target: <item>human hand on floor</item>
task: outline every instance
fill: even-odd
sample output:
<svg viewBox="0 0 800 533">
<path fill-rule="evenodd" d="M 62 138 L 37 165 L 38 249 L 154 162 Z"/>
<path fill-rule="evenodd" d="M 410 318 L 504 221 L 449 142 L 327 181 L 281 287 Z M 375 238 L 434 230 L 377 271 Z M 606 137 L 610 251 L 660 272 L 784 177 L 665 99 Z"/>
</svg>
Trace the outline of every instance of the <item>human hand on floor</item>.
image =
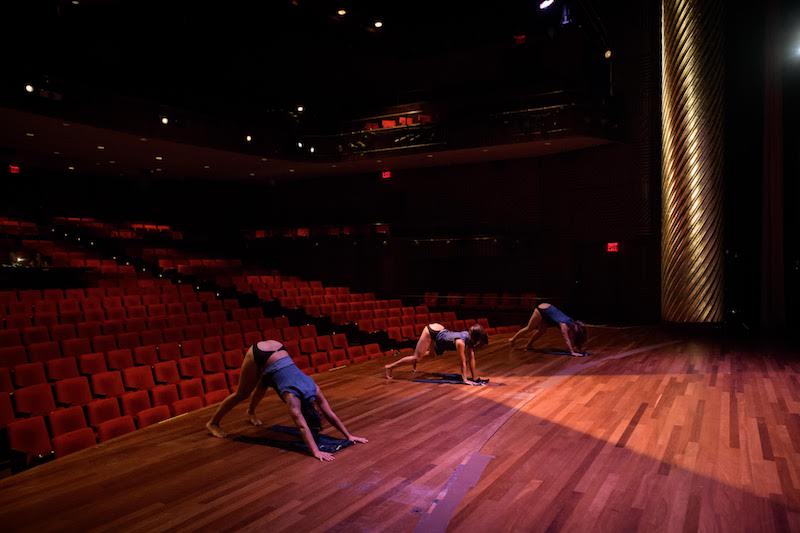
<svg viewBox="0 0 800 533">
<path fill-rule="evenodd" d="M 361 437 L 351 435 L 346 438 L 351 441 L 357 443 L 369 443 L 368 439 Z"/>
<path fill-rule="evenodd" d="M 329 462 L 334 460 L 335 458 L 333 454 L 325 452 L 319 451 L 313 456 L 316 458 L 320 461 L 323 462 Z"/>
</svg>

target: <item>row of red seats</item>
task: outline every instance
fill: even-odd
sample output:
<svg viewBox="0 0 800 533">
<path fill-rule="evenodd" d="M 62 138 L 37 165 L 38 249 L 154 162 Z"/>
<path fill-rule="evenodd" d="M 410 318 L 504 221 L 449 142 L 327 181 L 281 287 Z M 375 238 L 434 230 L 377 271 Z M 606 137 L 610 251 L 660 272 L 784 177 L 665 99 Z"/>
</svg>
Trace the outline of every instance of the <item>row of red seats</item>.
<svg viewBox="0 0 800 533">
<path fill-rule="evenodd" d="M 190 297 L 183 299 L 176 295 L 154 296 L 135 296 L 74 299 L 65 299 L 56 301 L 44 300 L 35 303 L 27 302 L 14 302 L 6 304 L 0 303 L 0 311 L 3 315 L 22 314 L 30 316 L 41 314 L 62 314 L 78 312 L 99 311 L 109 312 L 116 309 L 139 308 L 145 308 L 148 316 L 164 316 L 168 314 L 186 314 L 194 312 L 239 309 L 238 300 L 218 300 L 211 298 L 200 300 Z"/>
<path fill-rule="evenodd" d="M 51 300 L 55 301 L 67 299 L 76 300 L 82 300 L 88 298 L 102 299 L 108 297 L 140 296 L 153 295 L 159 296 L 164 295 L 180 296 L 177 301 L 206 301 L 216 299 L 214 292 L 204 291 L 198 292 L 193 287 L 186 285 L 174 285 L 163 279 L 161 284 L 154 280 L 147 280 L 140 279 L 133 285 L 122 286 L 56 289 L 29 289 L 9 291 L 0 291 L 0 303 L 30 302 L 34 304 L 43 300 Z M 141 286 L 140 282 L 152 281 L 153 285 Z M 162 301 L 153 303 L 170 303 Z"/>
<path fill-rule="evenodd" d="M 41 458 L 52 455 L 59 458 L 117 437 L 185 413 L 193 411 L 222 400 L 230 393 L 227 385 L 218 378 L 206 380 L 206 387 L 212 389 L 201 393 L 203 385 L 196 380 L 187 381 L 185 386 L 178 387 L 174 384 L 155 386 L 149 390 L 139 390 L 116 397 L 97 399 L 82 406 L 74 406 L 46 412 L 47 426 L 43 414 L 17 420 L 12 409 L 9 393 L 0 393 L 0 428 L 7 427 L 10 449 L 25 455 L 25 461 L 28 465 L 35 456 Z M 48 404 L 46 389 L 48 385 L 31 386 L 31 395 L 39 395 L 38 399 L 44 404 Z"/>
<path fill-rule="evenodd" d="M 194 338 L 176 338 L 168 341 L 161 331 L 153 330 L 141 335 L 134 333 L 100 335 L 89 338 L 84 337 L 33 343 L 26 346 L 17 345 L 0 348 L 0 367 L 11 366 L 28 362 L 42 362 L 63 357 L 76 357 L 89 353 L 106 353 L 119 349 L 133 349 L 149 346 L 173 345 L 177 346 L 201 342 L 207 352 L 227 350 L 244 347 L 265 339 L 286 340 L 301 340 L 301 331 L 305 331 L 310 338 L 314 338 L 316 331 L 312 325 L 303 330 L 297 327 L 289 327 L 282 329 L 272 328 L 261 331 L 252 331 L 245 333 L 233 333 L 205 336 L 202 331 L 193 331 Z M 219 349 L 207 347 L 213 344 L 221 346 Z M 191 326 L 184 329 L 188 330 Z"/>
<path fill-rule="evenodd" d="M 205 374 L 238 371 L 243 361 L 244 354 L 249 345 L 229 347 L 218 336 L 207 339 L 138 347 L 132 350 L 128 348 L 66 356 L 28 362 L 19 362 L 11 368 L 0 368 L 0 391 L 9 392 L 36 384 L 59 381 L 88 375 L 94 382 L 95 376 L 104 376 L 110 371 L 123 371 L 136 366 L 152 367 L 156 374 L 156 381 L 175 383 L 178 379 L 177 366 L 173 374 L 175 379 L 159 379 L 159 372 L 164 371 L 164 366 L 178 364 L 180 368 L 180 376 L 184 378 L 201 377 Z M 328 335 L 283 341 L 286 349 L 302 369 L 309 368 L 312 356 L 316 354 L 315 367 L 320 364 L 319 353 L 331 359 L 344 359 L 351 360 L 361 355 L 363 350 L 370 354 L 380 350 L 377 344 L 350 347 L 345 335 Z M 335 349 L 346 353 L 346 357 L 336 357 Z"/>
<path fill-rule="evenodd" d="M 74 311 L 24 313 L 0 316 L 0 329 L 19 328 L 26 328 L 32 325 L 41 326 L 52 326 L 60 324 L 77 324 L 81 322 L 103 322 L 107 320 L 118 320 L 145 319 L 149 320 L 182 317 L 186 318 L 189 324 L 202 324 L 210 322 L 220 322 L 228 320 L 242 320 L 263 318 L 264 314 L 260 307 L 255 307 L 244 309 L 238 308 L 238 303 L 232 309 L 220 309 L 221 305 L 207 305 L 215 302 L 209 302 L 205 305 L 200 302 L 191 302 L 184 304 L 179 303 L 167 304 L 142 305 L 129 307 L 95 307 Z M 65 302 L 73 302 L 76 300 L 61 300 Z"/>
<path fill-rule="evenodd" d="M 91 378 L 95 392 L 114 390 L 113 374 L 137 367 L 152 367 L 158 382 L 175 383 L 181 378 L 199 378 L 206 374 L 211 374 L 239 369 L 243 360 L 243 348 L 205 353 L 201 345 L 192 350 L 188 345 L 182 349 L 179 345 L 142 346 L 134 350 L 126 349 L 115 350 L 105 353 L 94 353 L 84 354 L 77 357 L 66 357 L 39 362 L 19 364 L 11 368 L 0 368 L 0 391 L 9 392 L 31 386 L 49 382 L 53 383 L 82 376 Z M 120 388 L 123 381 L 117 377 Z M 108 397 L 117 395 L 104 393 Z"/>
<path fill-rule="evenodd" d="M 129 307 L 93 308 L 82 311 L 42 312 L 0 315 L 0 329 L 19 328 L 25 328 L 33 325 L 40 326 L 52 326 L 60 324 L 77 324 L 81 322 L 102 322 L 109 320 L 146 319 L 180 317 L 188 318 L 189 324 L 202 324 L 206 321 L 217 322 L 228 320 L 229 314 L 231 320 L 245 320 L 249 318 L 264 318 L 261 308 L 240 309 L 238 308 L 226 310 L 215 308 L 219 306 L 204 306 L 199 302 L 194 302 L 190 304 L 156 304 L 146 306 L 142 305 Z M 207 312 L 202 307 L 214 309 Z M 61 300 L 67 302 L 73 300 Z"/>
<path fill-rule="evenodd" d="M 108 320 L 104 322 L 83 322 L 76 325 L 64 324 L 50 327 L 40 326 L 18 329 L 0 330 L 0 348 L 24 347 L 52 341 L 61 343 L 75 339 L 92 339 L 115 335 L 117 347 L 127 348 L 164 342 L 180 342 L 186 339 L 195 339 L 232 334 L 247 335 L 254 332 L 268 334 L 276 333 L 286 340 L 315 336 L 317 329 L 312 323 L 301 326 L 288 326 L 289 320 L 285 317 L 240 320 L 240 322 L 222 322 L 151 329 L 143 329 L 143 320 Z M 149 325 L 156 325 L 156 319 L 148 320 Z"/>
</svg>

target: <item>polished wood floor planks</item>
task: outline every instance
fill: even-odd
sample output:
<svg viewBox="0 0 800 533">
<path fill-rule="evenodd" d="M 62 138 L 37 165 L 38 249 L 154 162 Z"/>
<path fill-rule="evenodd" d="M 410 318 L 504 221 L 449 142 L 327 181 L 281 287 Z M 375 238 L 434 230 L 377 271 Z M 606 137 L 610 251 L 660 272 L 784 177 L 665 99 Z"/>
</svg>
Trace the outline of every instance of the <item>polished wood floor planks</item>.
<svg viewBox="0 0 800 533">
<path fill-rule="evenodd" d="M 321 464 L 304 455 L 255 444 L 209 438 L 203 426 L 211 410 L 197 411 L 0 481 L 0 522 L 6 530 L 167 531 L 412 531 L 458 481 L 457 468 L 475 454 L 490 457 L 475 486 L 463 492 L 445 523 L 450 531 L 694 531 L 698 530 L 763 531 L 800 530 L 800 357 L 787 351 L 744 346 L 721 347 L 716 341 L 645 328 L 622 329 L 598 328 L 591 330 L 591 358 L 576 358 L 510 348 L 502 335 L 479 354 L 479 371 L 492 379 L 489 387 L 415 383 L 409 367 L 396 369 L 394 382 L 382 379 L 382 359 L 315 377 L 335 408 L 354 433 L 367 436 L 371 443 L 345 449 L 332 464 Z M 263 402 L 260 413 L 265 425 L 291 423 L 285 408 L 272 392 Z M 231 434 L 256 437 L 264 430 L 247 425 L 242 404 L 222 424 Z M 458 371 L 454 353 L 420 362 L 420 373 Z M 536 345 L 563 350 L 554 331 Z"/>
</svg>

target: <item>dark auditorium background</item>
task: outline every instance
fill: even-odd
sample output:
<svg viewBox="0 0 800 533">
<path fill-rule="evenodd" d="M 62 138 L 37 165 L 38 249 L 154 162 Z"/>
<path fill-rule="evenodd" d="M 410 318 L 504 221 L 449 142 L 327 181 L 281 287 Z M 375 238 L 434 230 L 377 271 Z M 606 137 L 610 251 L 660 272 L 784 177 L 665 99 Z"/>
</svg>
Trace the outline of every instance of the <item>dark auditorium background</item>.
<svg viewBox="0 0 800 533">
<path fill-rule="evenodd" d="M 133 160 L 127 166 L 108 164 L 109 154 L 92 152 L 100 138 L 85 139 L 88 147 L 69 171 L 67 157 L 51 153 L 70 136 L 68 127 L 33 141 L 48 144 L 25 149 L 6 141 L 0 147 L 4 174 L 0 188 L 0 210 L 7 215 L 44 221 L 53 216 L 86 216 L 110 221 L 140 219 L 168 223 L 194 236 L 193 245 L 225 255 L 246 246 L 249 259 L 302 276 L 325 275 L 325 281 L 394 296 L 420 295 L 424 292 L 533 292 L 565 306 L 592 322 L 618 324 L 656 323 L 660 320 L 660 183 L 659 2 L 582 2 L 589 8 L 542 13 L 535 2 L 503 2 L 486 5 L 413 1 L 385 3 L 380 14 L 388 23 L 378 31 L 365 20 L 336 20 L 322 2 L 228 2 L 225 10 L 190 2 L 55 1 L 3 1 L 3 49 L 9 51 L 2 67 L 1 108 L 178 144 L 156 171 L 155 161 Z M 724 188 L 725 322 L 733 331 L 763 328 L 761 310 L 764 295 L 762 245 L 765 239 L 783 239 L 787 325 L 800 316 L 800 190 L 796 179 L 800 170 L 800 53 L 775 59 L 780 77 L 766 75 L 766 43 L 775 38 L 790 52 L 800 23 L 796 1 L 768 1 L 780 15 L 771 21 L 761 6 L 725 3 Z M 419 109 L 434 119 L 425 146 L 362 154 L 346 143 L 368 118 Z M 784 221 L 765 235 L 762 190 L 766 167 L 783 166 Z M 238 162 L 204 171 L 178 145 L 233 152 L 268 160 L 251 171 Z M 539 134 L 543 126 L 523 110 L 566 104 L 561 119 L 568 133 Z M 311 227 L 309 238 L 244 239 L 248 231 Z M 497 147 L 550 139 L 533 154 Z M 781 121 L 768 120 L 773 94 L 782 94 Z M 603 144 L 573 149 L 576 136 L 603 139 Z M 269 170 L 276 160 L 298 163 L 298 172 Z M 353 227 L 353 235 L 328 236 L 324 227 Z M 47 96 L 25 94 L 26 82 L 48 90 Z M 765 150 L 765 138 L 779 139 L 783 151 Z M 608 242 L 619 242 L 620 253 L 606 253 Z M 371 2 L 349 2 L 356 14 Z M 4 171 L 9 164 L 20 165 L 20 175 Z"/>
</svg>

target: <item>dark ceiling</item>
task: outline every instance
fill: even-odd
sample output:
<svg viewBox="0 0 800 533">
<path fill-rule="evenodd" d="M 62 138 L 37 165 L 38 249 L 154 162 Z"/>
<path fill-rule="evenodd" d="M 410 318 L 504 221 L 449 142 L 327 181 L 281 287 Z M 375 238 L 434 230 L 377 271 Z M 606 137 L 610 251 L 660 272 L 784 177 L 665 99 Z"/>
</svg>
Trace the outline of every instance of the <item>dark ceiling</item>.
<svg viewBox="0 0 800 533">
<path fill-rule="evenodd" d="M 292 162 L 284 149 L 301 135 L 336 135 L 356 118 L 380 114 L 402 104 L 429 105 L 443 116 L 461 117 L 496 111 L 508 100 L 527 107 L 527 96 L 553 90 L 588 95 L 607 92 L 607 65 L 601 53 L 612 44 L 604 21 L 618 19 L 625 3 L 594 0 L 557 0 L 548 10 L 539 10 L 539 0 L 506 0 L 491 3 L 409 0 L 292 0 L 201 2 L 178 0 L 3 0 L 0 4 L 0 43 L 7 52 L 0 82 L 0 119 L 5 123 L 0 140 L 0 159 L 51 172 L 74 166 L 79 173 L 135 176 L 150 172 L 173 176 L 269 178 L 378 171 L 389 160 L 398 168 L 436 164 L 425 151 L 352 161 Z M 501 141 L 479 146 L 451 144 L 434 159 L 441 164 L 503 158 L 530 157 L 609 142 L 591 135 L 575 134 L 575 138 L 511 144 Z M 152 160 L 156 152 L 172 153 L 168 164 Z M 259 145 L 243 143 L 244 134 L 253 131 Z M 160 114 L 172 117 L 168 129 L 159 123 Z M 26 94 L 27 83 L 36 89 Z"/>
<path fill-rule="evenodd" d="M 558 1 L 547 10 L 540 10 L 538 0 L 507 0 L 489 3 L 418 0 L 348 0 L 334 3 L 328 0 L 191 2 L 184 0 L 3 0 L 0 15 L 5 22 L 2 38 L 13 52 L 4 68 L 15 80 L 67 88 L 81 86 L 212 114 L 266 115 L 275 110 L 289 110 L 302 103 L 310 115 L 326 120 L 414 101 L 471 97 L 488 89 L 527 90 L 531 85 L 548 86 L 580 83 L 577 66 L 584 64 L 589 54 L 599 59 L 607 36 L 598 22 L 609 14 L 600 11 L 595 0 Z M 565 5 L 572 23 L 561 24 Z M 524 45 L 515 44 L 514 35 L 527 37 Z M 379 30 L 373 26 L 378 19 L 384 24 Z"/>
</svg>

